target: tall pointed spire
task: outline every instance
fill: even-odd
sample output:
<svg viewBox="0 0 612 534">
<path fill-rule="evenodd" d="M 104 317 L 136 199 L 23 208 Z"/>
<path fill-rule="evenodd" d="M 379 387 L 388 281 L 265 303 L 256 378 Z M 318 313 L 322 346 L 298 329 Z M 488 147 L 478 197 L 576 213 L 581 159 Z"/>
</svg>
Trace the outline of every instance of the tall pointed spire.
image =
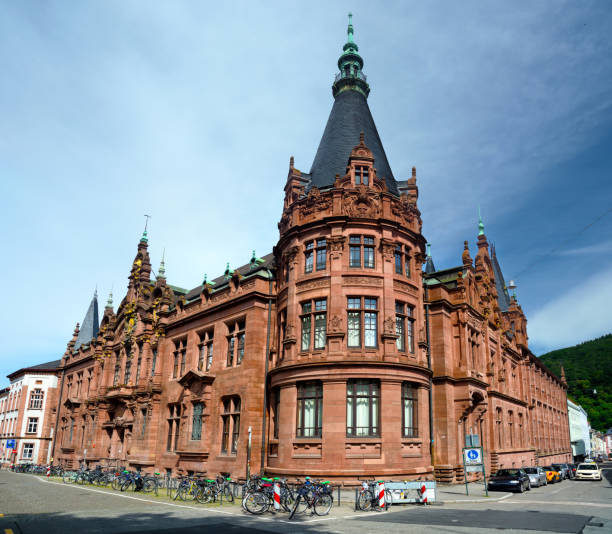
<svg viewBox="0 0 612 534">
<path fill-rule="evenodd" d="M 385 181 L 388 191 L 393 194 L 399 196 L 398 188 L 366 99 L 371 89 L 363 72 L 363 60 L 358 53 L 358 47 L 353 38 L 353 27 L 351 14 L 347 31 L 348 37 L 338 62 L 339 71 L 336 75 L 332 88 L 334 103 L 309 174 L 303 173 L 303 177 L 310 180 L 308 187 L 326 188 L 333 187 L 337 175 L 344 176 L 346 172 L 348 161 L 359 135 L 363 131 L 369 149 L 372 153 L 377 177 Z"/>
<path fill-rule="evenodd" d="M 352 23 L 352 14 L 348 13 L 349 21 L 347 31 L 347 41 L 343 47 L 343 52 L 338 61 L 338 67 L 340 71 L 336 76 L 332 90 L 334 97 L 341 92 L 349 90 L 357 91 L 367 98 L 370 91 L 366 76 L 362 72 L 364 61 L 358 53 L 358 47 L 354 40 L 354 29 Z"/>
<path fill-rule="evenodd" d="M 164 248 L 163 252 L 158 273 L 158 278 L 162 278 L 164 279 L 166 278 L 165 273 L 165 260 L 164 262 L 165 254 L 165 250 Z"/>
<path fill-rule="evenodd" d="M 478 209 L 479 219 L 478 229 L 479 228 L 478 236 L 484 235 L 485 234 L 484 229 L 484 224 L 482 219 L 480 209 L 480 205 Z"/>
<path fill-rule="evenodd" d="M 431 245 L 427 242 L 426 249 L 426 259 L 425 272 L 428 274 L 434 273 L 436 271 L 434 263 L 431 254 Z"/>
<path fill-rule="evenodd" d="M 97 290 L 96 290 L 81 326 L 75 343 L 74 350 L 77 350 L 80 346 L 88 344 L 97 336 L 99 329 L 98 307 L 97 294 Z"/>
</svg>

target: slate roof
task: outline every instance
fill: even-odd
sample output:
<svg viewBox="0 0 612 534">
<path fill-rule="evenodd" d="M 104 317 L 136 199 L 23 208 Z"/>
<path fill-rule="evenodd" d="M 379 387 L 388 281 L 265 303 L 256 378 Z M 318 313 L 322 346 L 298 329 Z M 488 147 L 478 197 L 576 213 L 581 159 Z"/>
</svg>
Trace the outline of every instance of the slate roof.
<svg viewBox="0 0 612 534">
<path fill-rule="evenodd" d="M 239 272 L 243 277 L 247 277 L 255 273 L 264 269 L 274 270 L 274 254 L 270 253 L 262 257 L 263 263 L 252 269 L 252 264 L 248 263 L 234 270 Z M 228 280 L 226 280 L 224 274 L 210 281 L 214 282 L 213 291 L 224 287 L 228 284 Z M 187 301 L 193 300 L 200 297 L 202 289 L 202 284 L 194 288 L 187 293 L 186 298 Z"/>
<path fill-rule="evenodd" d="M 498 294 L 498 300 L 501 311 L 506 312 L 510 305 L 510 298 L 502 272 L 496 254 L 494 245 L 491 245 L 491 255 L 493 270 L 494 272 L 496 289 Z"/>
<path fill-rule="evenodd" d="M 97 291 L 93 297 L 85 317 L 80 327 L 76 342 L 75 343 L 74 350 L 78 350 L 80 346 L 88 344 L 96 337 L 99 331 L 99 324 L 97 295 Z"/>
<path fill-rule="evenodd" d="M 436 271 L 435 266 L 433 262 L 432 256 L 428 256 L 427 259 L 425 267 L 425 273 L 430 274 L 435 273 Z"/>
<path fill-rule="evenodd" d="M 311 182 L 309 187 L 325 188 L 333 185 L 337 174 L 344 176 L 351 151 L 359 142 L 360 133 L 364 131 L 364 140 L 366 145 L 373 153 L 375 159 L 374 166 L 377 171 L 377 177 L 385 179 L 389 192 L 399 195 L 397 185 L 392 172 L 365 96 L 356 90 L 347 90 L 337 94 L 309 174 Z"/>
<path fill-rule="evenodd" d="M 22 368 L 6 376 L 10 379 L 15 376 L 18 376 L 27 372 L 44 371 L 52 371 L 60 368 L 61 361 L 60 359 L 28 367 Z"/>
</svg>

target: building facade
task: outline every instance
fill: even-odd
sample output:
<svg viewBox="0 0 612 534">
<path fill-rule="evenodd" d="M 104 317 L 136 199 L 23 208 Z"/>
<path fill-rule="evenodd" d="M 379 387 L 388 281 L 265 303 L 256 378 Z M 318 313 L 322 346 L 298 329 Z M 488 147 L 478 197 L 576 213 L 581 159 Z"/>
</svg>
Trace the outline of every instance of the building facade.
<svg viewBox="0 0 612 534">
<path fill-rule="evenodd" d="M 574 403 L 569 399 L 567 400 L 570 434 L 570 438 L 573 458 L 575 462 L 579 462 L 590 456 L 591 452 L 590 429 L 587 413 L 581 406 Z"/>
<path fill-rule="evenodd" d="M 139 243 L 130 271 L 128 290 L 115 312 L 110 298 L 99 326 L 95 296 L 82 327 L 77 326 L 61 362 L 61 390 L 54 457 L 67 464 L 95 463 L 178 472 L 228 473 L 237 478 L 256 471 L 292 477 L 308 475 L 355 482 L 362 477 L 463 479 L 462 450 L 467 436 L 483 444 L 489 469 L 571 460 L 565 383 L 550 373 L 528 349 L 525 317 L 515 297 L 509 297 L 497 259 L 481 227 L 474 262 L 466 245 L 458 268 L 437 271 L 427 251 L 419 208 L 416 168 L 406 180 L 395 180 L 367 102 L 370 90 L 350 24 L 332 90 L 334 103 L 310 172 L 301 172 L 290 158 L 277 242 L 271 253 L 259 259 L 255 254 L 244 265 L 188 290 L 167 283 L 163 261 L 156 279 L 152 280 L 146 230 Z"/>
<path fill-rule="evenodd" d="M 39 365 L 18 370 L 8 375 L 11 385 L 0 392 L 0 460 L 4 463 L 49 463 L 51 459 L 51 445 L 54 434 L 54 425 L 57 413 L 58 375 L 60 359 Z"/>
</svg>

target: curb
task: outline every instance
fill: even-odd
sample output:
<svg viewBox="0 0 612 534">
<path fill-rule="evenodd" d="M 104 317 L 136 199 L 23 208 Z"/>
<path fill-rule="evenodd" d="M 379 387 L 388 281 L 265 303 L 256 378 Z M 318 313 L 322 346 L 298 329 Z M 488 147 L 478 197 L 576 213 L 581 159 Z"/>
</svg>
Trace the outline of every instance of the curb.
<svg viewBox="0 0 612 534">
<path fill-rule="evenodd" d="M 513 494 L 509 494 L 502 497 L 496 498 L 485 498 L 475 499 L 439 500 L 442 504 L 449 504 L 472 503 L 495 502 L 501 501 L 513 496 Z"/>
</svg>

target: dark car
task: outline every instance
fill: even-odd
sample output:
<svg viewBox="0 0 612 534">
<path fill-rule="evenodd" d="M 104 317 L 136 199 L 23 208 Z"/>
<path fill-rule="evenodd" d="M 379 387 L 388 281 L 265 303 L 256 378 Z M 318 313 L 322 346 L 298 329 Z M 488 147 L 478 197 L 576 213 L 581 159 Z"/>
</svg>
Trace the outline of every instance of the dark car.
<svg viewBox="0 0 612 534">
<path fill-rule="evenodd" d="M 489 480 L 487 487 L 489 491 L 509 491 L 522 493 L 526 490 L 530 490 L 531 488 L 529 477 L 523 469 L 513 468 L 499 469 Z"/>
<path fill-rule="evenodd" d="M 571 479 L 575 479 L 576 475 L 577 464 L 573 463 L 572 464 L 568 464 L 569 478 Z"/>
<path fill-rule="evenodd" d="M 569 470 L 566 463 L 557 463 L 556 464 L 552 464 L 552 467 L 556 469 L 561 475 L 562 480 L 568 479 L 569 477 Z"/>
</svg>

